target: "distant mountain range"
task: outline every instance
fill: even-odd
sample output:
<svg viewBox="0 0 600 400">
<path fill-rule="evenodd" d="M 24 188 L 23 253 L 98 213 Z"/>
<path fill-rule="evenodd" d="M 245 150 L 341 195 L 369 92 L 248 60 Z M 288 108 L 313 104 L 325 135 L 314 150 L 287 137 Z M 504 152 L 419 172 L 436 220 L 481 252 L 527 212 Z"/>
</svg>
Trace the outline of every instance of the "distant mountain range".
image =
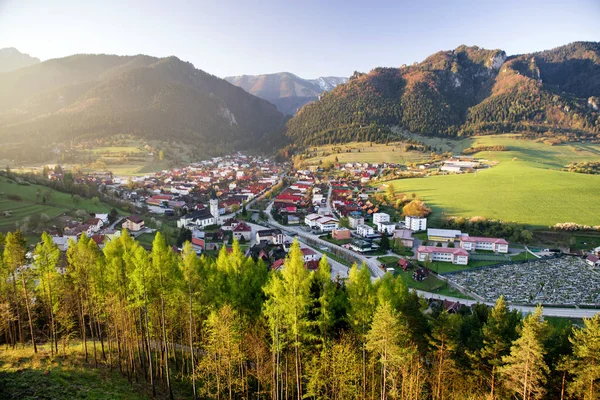
<svg viewBox="0 0 600 400">
<path fill-rule="evenodd" d="M 304 107 L 287 125 L 287 135 L 298 145 L 310 145 L 347 142 L 361 140 L 386 140 L 395 138 L 396 127 L 402 130 L 429 135 L 457 137 L 479 134 L 524 131 L 543 135 L 551 132 L 555 135 L 583 135 L 598 140 L 600 134 L 600 42 L 576 42 L 556 49 L 508 57 L 504 51 L 461 46 L 453 50 L 435 53 L 420 63 L 398 68 L 377 68 L 368 73 L 355 73 L 348 82 L 321 96 L 320 100 Z"/>
<path fill-rule="evenodd" d="M 309 103 L 317 100 L 320 95 L 324 92 L 332 90 L 336 86 L 347 82 L 348 78 L 336 77 L 320 77 L 316 79 L 304 79 L 288 72 L 260 75 L 244 75 L 224 78 L 229 82 L 244 89 L 248 92 L 275 104 L 279 111 L 287 115 L 294 115 L 300 108 Z"/>
<path fill-rule="evenodd" d="M 68 57 L 50 60 L 12 71 L 0 74 L 0 140 L 6 144 L 24 141 L 43 142 L 58 142 L 80 138 L 97 138 L 120 134 L 131 134 L 142 138 L 186 143 L 211 153 L 245 149 L 268 149 L 277 147 L 283 138 L 282 131 L 287 118 L 268 102 L 250 94 L 224 80 L 197 69 L 191 64 L 175 57 L 157 58 L 143 55 L 131 56 L 97 55 L 76 55 Z"/>
<path fill-rule="evenodd" d="M 41 63 L 39 59 L 20 52 L 14 48 L 4 48 L 0 50 L 0 73 L 10 71 L 29 66 L 34 64 Z"/>
</svg>

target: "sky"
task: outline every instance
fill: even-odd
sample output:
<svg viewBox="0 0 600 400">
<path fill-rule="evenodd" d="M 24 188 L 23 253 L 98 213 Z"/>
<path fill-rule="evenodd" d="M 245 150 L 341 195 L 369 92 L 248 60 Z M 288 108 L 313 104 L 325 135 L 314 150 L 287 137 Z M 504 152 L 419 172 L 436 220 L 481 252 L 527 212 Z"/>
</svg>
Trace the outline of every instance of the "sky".
<svg viewBox="0 0 600 400">
<path fill-rule="evenodd" d="M 355 71 L 367 72 L 378 66 L 394 67 L 419 61 L 438 51 L 453 49 L 463 44 L 492 49 L 503 49 L 510 55 L 549 49 L 575 41 L 600 41 L 600 0 L 545 1 L 531 0 L 476 1 L 464 0 L 372 1 L 304 0 L 222 0 L 218 1 L 190 0 L 0 0 L 0 48 L 12 47 L 43 60 L 81 53 L 100 53 L 126 55 L 145 54 L 161 57 L 174 55 L 209 73 L 222 77 L 233 75 L 270 73 L 288 71 L 305 78 L 324 76 L 349 76 Z"/>
</svg>

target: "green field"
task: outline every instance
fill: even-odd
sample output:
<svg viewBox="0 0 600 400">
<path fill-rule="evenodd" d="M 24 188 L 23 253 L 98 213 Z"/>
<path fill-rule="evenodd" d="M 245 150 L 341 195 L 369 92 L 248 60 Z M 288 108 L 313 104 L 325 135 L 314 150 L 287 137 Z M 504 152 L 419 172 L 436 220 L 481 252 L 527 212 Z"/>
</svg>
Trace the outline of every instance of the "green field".
<svg viewBox="0 0 600 400">
<path fill-rule="evenodd" d="M 563 172 L 558 169 L 570 162 L 600 159 L 600 145 L 572 144 L 552 146 L 505 136 L 476 137 L 455 143 L 455 150 L 462 146 L 506 144 L 510 151 L 498 152 L 482 152 L 475 156 L 501 162 L 497 166 L 472 174 L 452 175 L 400 180 L 392 181 L 398 192 L 417 193 L 434 211 L 433 222 L 441 217 L 443 211 L 447 215 L 468 217 L 481 216 L 494 219 L 517 222 L 539 227 L 549 226 L 562 222 L 572 222 L 588 225 L 600 225 L 600 176 Z"/>
<path fill-rule="evenodd" d="M 43 186 L 35 185 L 23 185 L 7 179 L 4 177 L 0 177 L 0 230 L 7 230 L 14 229 L 17 222 L 22 222 L 24 218 L 36 214 L 45 214 L 51 219 L 64 213 L 71 210 L 85 210 L 91 212 L 108 213 L 112 207 L 106 204 L 100 203 L 96 206 L 90 199 L 82 199 L 77 205 L 73 200 L 70 194 L 59 192 Z M 51 199 L 44 204 L 36 193 L 39 191 L 50 191 L 52 194 Z M 16 200 L 8 198 L 11 195 L 15 195 L 20 196 L 21 200 Z M 9 217 L 4 215 L 5 211 L 9 213 Z"/>
<path fill-rule="evenodd" d="M 425 153 L 416 151 L 404 151 L 404 143 L 390 143 L 389 145 L 383 144 L 359 142 L 354 142 L 346 144 L 321 146 L 311 148 L 311 153 L 316 155 L 306 160 L 307 164 L 313 165 L 327 161 L 335 162 L 336 156 L 339 163 L 356 162 L 383 163 L 397 163 L 420 162 L 429 159 L 429 153 Z"/>
</svg>

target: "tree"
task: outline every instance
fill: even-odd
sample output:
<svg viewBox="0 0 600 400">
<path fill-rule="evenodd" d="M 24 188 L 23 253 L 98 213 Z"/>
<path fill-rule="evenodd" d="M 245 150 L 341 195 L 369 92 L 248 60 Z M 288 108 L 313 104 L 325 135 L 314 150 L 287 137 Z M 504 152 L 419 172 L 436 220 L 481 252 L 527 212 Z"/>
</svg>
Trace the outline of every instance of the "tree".
<svg viewBox="0 0 600 400">
<path fill-rule="evenodd" d="M 390 248 L 390 242 L 388 237 L 386 233 L 384 232 L 380 241 L 379 248 L 383 251 L 387 252 Z"/>
<path fill-rule="evenodd" d="M 81 196 L 77 195 L 73 195 L 72 200 L 73 202 L 76 206 L 80 204 L 82 200 Z"/>
<path fill-rule="evenodd" d="M 425 206 L 425 204 L 422 200 L 414 199 L 403 207 L 403 213 L 402 211 L 403 216 L 410 216 L 425 217 L 431 213 L 431 209 Z"/>
<path fill-rule="evenodd" d="M 545 391 L 544 386 L 549 369 L 544 360 L 545 350 L 542 343 L 542 339 L 547 322 L 542 319 L 542 306 L 537 306 L 532 314 L 527 315 L 523 321 L 520 337 L 514 341 L 511 347 L 510 354 L 502 358 L 503 365 L 499 370 L 500 375 L 503 377 L 506 388 L 513 393 L 518 394 L 521 399 L 525 400 L 541 398 Z"/>
<path fill-rule="evenodd" d="M 17 314 L 18 321 L 20 325 L 19 298 L 18 300 L 17 282 L 16 277 L 20 277 L 21 290 L 23 294 L 23 298 L 26 308 L 30 331 L 31 339 L 33 345 L 34 353 L 37 353 L 37 347 L 34 334 L 32 313 L 28 287 L 31 282 L 29 280 L 29 271 L 24 268 L 26 259 L 26 239 L 19 230 L 13 233 L 9 232 L 6 236 L 5 240 L 3 257 L 4 263 L 12 275 Z M 23 337 L 22 332 L 20 332 L 20 337 Z"/>
<path fill-rule="evenodd" d="M 520 319 L 518 311 L 508 311 L 503 295 L 496 302 L 490 313 L 489 317 L 482 330 L 483 338 L 483 346 L 479 351 L 472 355 L 477 365 L 475 367 L 478 372 L 485 374 L 485 378 L 489 383 L 491 399 L 496 397 L 496 392 L 498 369 L 502 364 L 502 357 L 508 355 L 512 341 L 516 339 L 516 327 Z"/>
<path fill-rule="evenodd" d="M 363 398 L 366 394 L 366 336 L 370 328 L 374 310 L 376 305 L 377 296 L 371 281 L 371 276 L 368 267 L 363 263 L 359 269 L 355 264 L 350 269 L 347 288 L 350 307 L 348 316 L 351 325 L 354 331 L 360 340 L 362 352 L 362 370 Z"/>
<path fill-rule="evenodd" d="M 164 160 L 164 152 L 165 151 L 161 150 L 159 152 L 159 160 L 162 161 Z"/>
<path fill-rule="evenodd" d="M 574 365 L 571 371 L 574 375 L 573 382 L 568 390 L 574 397 L 586 400 L 597 399 L 600 391 L 600 314 L 597 314 L 590 319 L 584 318 L 584 328 L 574 330 L 570 339 L 573 346 Z"/>
<path fill-rule="evenodd" d="M 391 202 L 395 199 L 395 187 L 393 183 L 389 183 L 386 190 L 386 196 L 388 201 Z"/>
<path fill-rule="evenodd" d="M 177 247 L 181 247 L 185 242 L 191 242 L 192 238 L 192 231 L 184 227 L 182 227 L 179 231 L 176 243 Z"/>
<path fill-rule="evenodd" d="M 341 228 L 350 228 L 350 225 L 349 218 L 344 216 L 339 219 L 338 226 Z"/>
<path fill-rule="evenodd" d="M 48 233 L 44 232 L 41 237 L 42 241 L 36 246 L 34 253 L 34 263 L 39 281 L 38 289 L 46 300 L 46 305 L 50 322 L 51 354 L 54 355 L 54 349 L 58 350 L 58 342 L 56 333 L 55 314 L 54 310 L 58 305 L 58 300 L 54 292 L 54 289 L 60 276 L 57 270 L 58 263 L 60 259 L 60 251 L 57 246 L 53 243 L 52 239 Z"/>
</svg>

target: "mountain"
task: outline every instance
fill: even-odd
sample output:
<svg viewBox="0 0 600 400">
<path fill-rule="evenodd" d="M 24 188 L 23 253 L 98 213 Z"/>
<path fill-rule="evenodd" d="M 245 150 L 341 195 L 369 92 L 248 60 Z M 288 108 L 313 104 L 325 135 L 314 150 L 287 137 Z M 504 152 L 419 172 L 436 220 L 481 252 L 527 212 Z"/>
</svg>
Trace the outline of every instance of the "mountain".
<svg viewBox="0 0 600 400">
<path fill-rule="evenodd" d="M 208 152 L 259 148 L 268 149 L 278 146 L 286 118 L 271 104 L 223 80 L 197 69 L 191 64 L 174 57 L 156 58 L 147 56 L 75 55 L 69 57 L 51 60 L 0 75 L 0 138 L 5 143 L 28 141 L 60 142 L 79 138 L 98 138 L 121 134 L 130 134 L 146 139 L 178 142 L 200 147 Z"/>
<path fill-rule="evenodd" d="M 461 46 L 454 50 L 435 53 L 420 63 L 398 68 L 377 68 L 368 73 L 355 73 L 347 82 L 322 95 L 318 101 L 304 107 L 287 125 L 287 135 L 299 145 L 311 145 L 363 140 L 386 140 L 394 137 L 391 128 L 396 127 L 424 135 L 454 136 L 521 131 L 543 134 L 549 132 L 589 136 L 600 139 L 600 44 L 593 42 L 577 42 L 550 50 L 529 54 L 509 56 L 503 51 Z"/>
<path fill-rule="evenodd" d="M 4 48 L 0 50 L 0 73 L 10 71 L 29 66 L 34 64 L 41 63 L 39 59 L 20 52 L 14 48 Z"/>
<path fill-rule="evenodd" d="M 246 75 L 224 78 L 229 82 L 237 86 L 254 95 L 264 99 L 276 105 L 279 111 L 287 115 L 293 115 L 301 108 L 305 105 L 311 102 L 316 101 L 323 92 L 332 90 L 337 85 L 347 82 L 347 78 L 335 77 L 321 77 L 312 80 L 301 78 L 293 74 L 285 72 L 262 75 Z"/>
</svg>

